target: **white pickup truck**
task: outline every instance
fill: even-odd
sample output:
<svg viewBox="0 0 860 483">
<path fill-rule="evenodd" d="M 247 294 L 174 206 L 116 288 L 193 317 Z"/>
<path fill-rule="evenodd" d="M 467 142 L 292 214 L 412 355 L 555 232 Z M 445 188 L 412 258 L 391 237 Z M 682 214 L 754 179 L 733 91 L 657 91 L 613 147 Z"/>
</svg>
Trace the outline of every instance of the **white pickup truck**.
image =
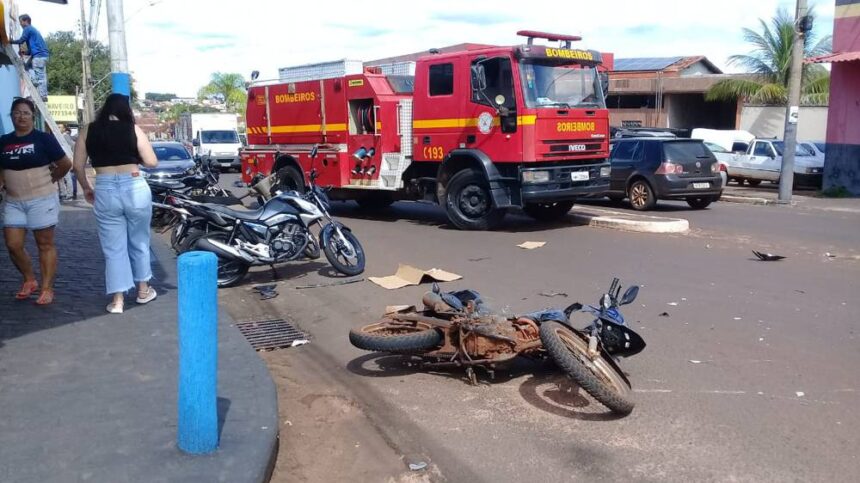
<svg viewBox="0 0 860 483">
<path fill-rule="evenodd" d="M 729 179 L 735 179 L 740 185 L 745 181 L 754 187 L 764 181 L 779 182 L 784 148 L 784 142 L 776 139 L 754 139 L 749 145 L 748 150 L 743 154 L 735 154 L 726 160 Z M 822 182 L 823 166 L 823 159 L 799 143 L 795 150 L 794 173 L 794 185 L 820 187 Z"/>
</svg>

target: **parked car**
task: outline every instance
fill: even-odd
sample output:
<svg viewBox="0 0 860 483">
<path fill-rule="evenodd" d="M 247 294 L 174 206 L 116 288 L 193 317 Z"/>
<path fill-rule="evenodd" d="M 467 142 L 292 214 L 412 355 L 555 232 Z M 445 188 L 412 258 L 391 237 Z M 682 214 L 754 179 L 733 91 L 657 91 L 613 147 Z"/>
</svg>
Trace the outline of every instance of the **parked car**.
<svg viewBox="0 0 860 483">
<path fill-rule="evenodd" d="M 822 141 L 804 141 L 799 143 L 809 151 L 815 155 L 813 156 L 821 160 L 823 166 L 826 150 L 826 143 Z"/>
<path fill-rule="evenodd" d="M 141 168 L 145 176 L 160 179 L 175 179 L 184 177 L 191 170 L 195 167 L 195 163 L 188 151 L 180 142 L 153 142 L 152 146 L 159 164 L 153 168 Z"/>
<path fill-rule="evenodd" d="M 644 138 L 621 138 L 613 140 L 610 156 L 611 167 L 610 190 L 607 195 L 610 199 L 617 200 L 628 198 L 632 207 L 637 210 L 647 210 L 653 208 L 659 199 L 684 199 L 693 209 L 703 209 L 721 197 L 723 186 L 717 159 L 705 146 L 701 140 L 677 138 Z"/>
<path fill-rule="evenodd" d="M 728 171 L 729 178 L 737 180 L 740 185 L 745 181 L 752 186 L 757 186 L 763 181 L 779 182 L 782 165 L 782 157 L 784 149 L 783 141 L 772 139 L 755 139 L 750 145 L 746 154 L 738 156 L 735 161 L 729 164 Z M 821 187 L 822 182 L 824 159 L 818 157 L 811 151 L 799 143 L 795 148 L 794 171 L 794 185 Z"/>
<path fill-rule="evenodd" d="M 729 151 L 717 144 L 705 141 L 704 144 L 710 150 L 717 160 L 719 164 L 719 171 L 722 181 L 722 187 L 725 188 L 728 181 L 728 163 L 733 161 L 738 155 Z"/>
</svg>

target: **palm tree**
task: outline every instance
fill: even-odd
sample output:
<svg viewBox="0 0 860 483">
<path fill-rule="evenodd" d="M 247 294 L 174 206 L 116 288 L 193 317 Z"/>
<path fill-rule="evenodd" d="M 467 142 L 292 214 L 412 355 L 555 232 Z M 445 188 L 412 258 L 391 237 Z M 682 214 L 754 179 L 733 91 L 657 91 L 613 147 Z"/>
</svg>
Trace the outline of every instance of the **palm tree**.
<svg viewBox="0 0 860 483">
<path fill-rule="evenodd" d="M 211 75 L 210 82 L 198 91 L 198 98 L 214 96 L 220 97 L 231 112 L 237 112 L 244 113 L 246 105 L 247 95 L 245 87 L 245 80 L 241 74 L 216 72 Z"/>
<path fill-rule="evenodd" d="M 755 47 L 748 55 L 734 55 L 728 58 L 728 64 L 744 67 L 752 74 L 749 79 L 728 79 L 720 81 L 713 85 L 706 94 L 705 100 L 712 101 L 734 100 L 738 98 L 744 98 L 750 102 L 766 104 L 785 104 L 787 100 L 787 89 L 790 69 L 792 45 L 795 37 L 794 18 L 786 9 L 780 8 L 769 24 L 760 18 L 762 33 L 747 28 L 743 28 L 743 38 Z M 829 72 L 819 64 L 803 64 L 801 98 L 803 104 L 819 104 L 826 103 L 829 96 Z M 826 36 L 817 41 L 813 31 L 809 31 L 803 38 L 804 58 L 825 54 L 831 51 L 831 36 Z M 808 15 L 814 18 L 814 11 L 810 9 Z"/>
</svg>

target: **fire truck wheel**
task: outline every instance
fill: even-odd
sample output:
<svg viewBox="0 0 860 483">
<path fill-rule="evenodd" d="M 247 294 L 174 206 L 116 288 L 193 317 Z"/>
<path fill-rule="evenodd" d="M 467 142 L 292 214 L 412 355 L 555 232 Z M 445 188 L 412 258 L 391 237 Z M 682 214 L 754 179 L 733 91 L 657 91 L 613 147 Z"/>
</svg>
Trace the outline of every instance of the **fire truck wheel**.
<svg viewBox="0 0 860 483">
<path fill-rule="evenodd" d="M 272 195 L 274 195 L 276 191 L 287 191 L 292 190 L 302 194 L 306 191 L 304 181 L 301 173 L 294 166 L 285 166 L 278 171 L 278 184 L 272 187 Z"/>
<path fill-rule="evenodd" d="M 445 207 L 449 221 L 458 228 L 464 230 L 490 230 L 500 225 L 505 215 L 505 210 L 494 208 L 488 182 L 479 170 L 472 168 L 466 168 L 453 175 L 446 188 Z"/>
<path fill-rule="evenodd" d="M 567 215 L 567 214 L 574 205 L 574 201 L 559 201 L 561 202 L 543 203 L 531 203 L 527 204 L 523 207 L 523 211 L 529 216 L 540 221 L 554 221 L 562 218 Z"/>
</svg>

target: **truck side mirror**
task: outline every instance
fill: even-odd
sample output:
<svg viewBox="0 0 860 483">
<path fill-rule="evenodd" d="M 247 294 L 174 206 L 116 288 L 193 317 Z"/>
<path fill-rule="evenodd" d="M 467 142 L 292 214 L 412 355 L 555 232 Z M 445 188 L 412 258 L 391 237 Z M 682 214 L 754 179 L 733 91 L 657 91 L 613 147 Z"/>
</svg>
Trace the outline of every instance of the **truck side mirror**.
<svg viewBox="0 0 860 483">
<path fill-rule="evenodd" d="M 192 146 L 197 147 L 199 147 L 200 143 L 198 139 L 193 139 L 192 142 Z"/>
<path fill-rule="evenodd" d="M 485 72 L 483 64 L 477 63 L 471 67 L 472 77 L 475 88 L 479 91 L 483 91 L 487 88 L 487 84 Z"/>
</svg>

